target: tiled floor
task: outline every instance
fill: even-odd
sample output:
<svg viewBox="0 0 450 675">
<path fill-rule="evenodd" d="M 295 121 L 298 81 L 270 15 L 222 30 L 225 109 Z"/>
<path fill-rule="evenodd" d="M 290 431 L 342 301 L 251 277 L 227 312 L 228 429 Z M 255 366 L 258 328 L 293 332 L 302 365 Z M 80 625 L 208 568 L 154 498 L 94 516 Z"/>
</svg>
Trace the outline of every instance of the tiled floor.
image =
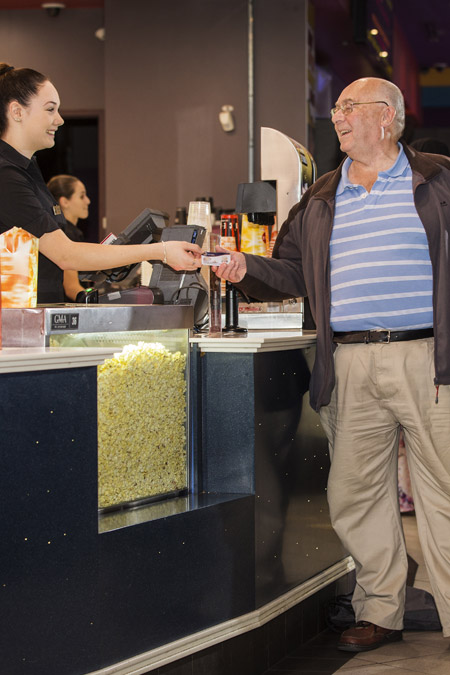
<svg viewBox="0 0 450 675">
<path fill-rule="evenodd" d="M 417 673 L 428 675 L 450 675 L 450 638 L 443 639 L 441 632 L 405 632 L 402 642 L 390 644 L 375 650 L 354 655 L 339 651 L 336 646 L 339 636 L 331 631 L 326 631 L 306 645 L 292 653 L 269 670 L 263 675 L 331 675 L 337 673 L 344 675 L 410 675 Z M 429 584 L 418 539 L 415 516 L 404 516 L 403 521 L 408 553 L 419 564 L 415 578 L 415 586 L 430 591 Z"/>
</svg>

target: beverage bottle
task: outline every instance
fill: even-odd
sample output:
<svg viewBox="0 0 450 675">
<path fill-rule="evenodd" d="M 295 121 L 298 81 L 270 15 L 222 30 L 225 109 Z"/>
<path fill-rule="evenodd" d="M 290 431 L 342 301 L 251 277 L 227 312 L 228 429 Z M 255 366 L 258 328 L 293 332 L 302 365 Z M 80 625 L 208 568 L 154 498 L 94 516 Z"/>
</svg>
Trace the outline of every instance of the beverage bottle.
<svg viewBox="0 0 450 675">
<path fill-rule="evenodd" d="M 221 226 L 220 230 L 221 234 L 220 241 L 220 245 L 230 251 L 238 251 L 239 233 L 238 218 L 238 214 L 221 214 Z M 221 290 L 222 297 L 225 295 L 226 287 L 225 281 L 222 279 Z"/>
<path fill-rule="evenodd" d="M 209 329 L 208 334 L 212 337 L 220 337 L 222 333 L 222 311 L 221 288 L 221 282 L 220 278 L 216 276 L 211 267 L 209 267 Z"/>
</svg>

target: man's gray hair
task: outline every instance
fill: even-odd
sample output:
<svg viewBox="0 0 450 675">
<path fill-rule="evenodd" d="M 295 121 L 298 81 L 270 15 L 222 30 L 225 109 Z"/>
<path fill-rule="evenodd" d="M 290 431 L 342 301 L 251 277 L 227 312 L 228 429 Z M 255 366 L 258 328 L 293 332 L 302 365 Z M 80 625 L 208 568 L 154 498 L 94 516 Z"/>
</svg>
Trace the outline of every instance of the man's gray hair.
<svg viewBox="0 0 450 675">
<path fill-rule="evenodd" d="M 387 80 L 380 80 L 380 93 L 382 98 L 395 108 L 396 114 L 392 124 L 392 129 L 393 139 L 397 142 L 402 135 L 405 127 L 405 106 L 403 94 L 399 88 L 393 83 Z"/>
</svg>

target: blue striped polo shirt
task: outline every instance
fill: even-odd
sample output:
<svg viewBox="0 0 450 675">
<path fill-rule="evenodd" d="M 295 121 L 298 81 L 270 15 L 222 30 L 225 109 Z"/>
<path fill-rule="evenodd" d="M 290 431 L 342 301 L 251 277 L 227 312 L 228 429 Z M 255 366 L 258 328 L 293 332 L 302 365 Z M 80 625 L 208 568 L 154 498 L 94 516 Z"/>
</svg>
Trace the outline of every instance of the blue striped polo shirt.
<svg viewBox="0 0 450 675">
<path fill-rule="evenodd" d="M 414 204 L 412 186 L 412 170 L 401 145 L 394 165 L 387 171 L 380 172 L 370 192 L 360 185 L 353 184 L 349 181 L 348 174 L 351 158 L 345 161 L 337 191 L 334 221 L 330 245 L 331 299 L 331 326 L 334 331 L 350 331 L 382 328 L 401 330 L 425 328 L 433 325 L 432 298 L 432 271 L 426 234 Z"/>
</svg>

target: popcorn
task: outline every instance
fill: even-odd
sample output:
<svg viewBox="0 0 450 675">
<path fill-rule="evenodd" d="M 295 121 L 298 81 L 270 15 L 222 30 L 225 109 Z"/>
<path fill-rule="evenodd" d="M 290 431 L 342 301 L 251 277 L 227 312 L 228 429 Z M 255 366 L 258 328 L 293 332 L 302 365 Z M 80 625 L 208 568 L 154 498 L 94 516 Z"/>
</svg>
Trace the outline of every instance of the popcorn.
<svg viewBox="0 0 450 675">
<path fill-rule="evenodd" d="M 186 356 L 178 352 L 172 353 L 160 343 L 140 342 L 136 345 L 126 345 L 121 352 L 98 367 L 98 442 L 99 504 L 101 508 L 182 489 L 187 486 L 186 437 L 186 385 L 185 378 Z"/>
</svg>

